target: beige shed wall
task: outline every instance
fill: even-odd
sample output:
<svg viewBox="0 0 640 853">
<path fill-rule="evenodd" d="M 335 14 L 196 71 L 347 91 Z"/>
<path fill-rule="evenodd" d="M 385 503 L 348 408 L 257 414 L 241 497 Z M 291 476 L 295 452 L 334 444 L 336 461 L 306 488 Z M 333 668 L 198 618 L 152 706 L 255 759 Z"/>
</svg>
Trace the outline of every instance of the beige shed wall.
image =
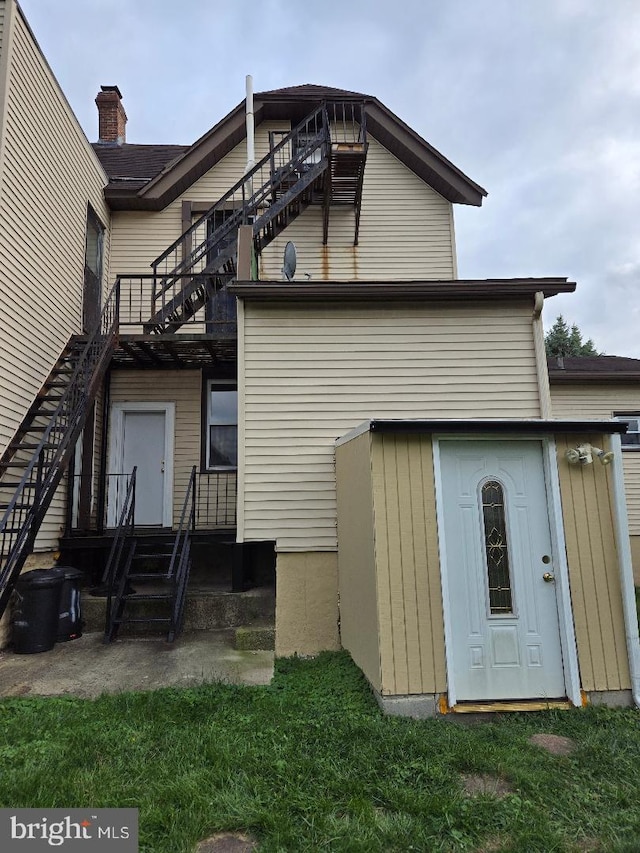
<svg viewBox="0 0 640 853">
<path fill-rule="evenodd" d="M 196 370 L 182 371 L 113 371 L 111 382 L 111 403 L 134 402 L 175 402 L 173 518 L 175 526 L 179 521 L 189 478 L 193 464 L 200 467 L 201 393 L 201 372 Z"/>
<path fill-rule="evenodd" d="M 299 277 L 309 272 L 314 280 L 377 280 L 450 279 L 455 277 L 455 253 L 453 233 L 452 205 L 419 178 L 376 140 L 371 137 L 364 176 L 359 242 L 354 248 L 355 214 L 353 207 L 333 207 L 330 213 L 328 246 L 322 246 L 323 214 L 321 206 L 310 206 L 262 253 L 259 278 L 280 280 L 284 247 L 288 240 L 294 241 L 297 249 Z"/>
<path fill-rule="evenodd" d="M 373 435 L 372 446 L 377 578 L 382 674 L 382 694 L 397 695 L 437 693 L 447 690 L 443 612 L 437 528 L 432 444 L 430 436 Z"/>
<path fill-rule="evenodd" d="M 603 691 L 627 689 L 631 686 L 626 645 L 622 599 L 614 525 L 613 487 L 610 469 L 596 463 L 588 466 L 572 466 L 565 462 L 565 450 L 587 440 L 597 446 L 608 448 L 610 439 L 602 435 L 557 436 L 560 483 L 572 602 L 582 686 L 587 691 Z"/>
<path fill-rule="evenodd" d="M 239 533 L 246 541 L 277 540 L 278 551 L 336 549 L 336 507 L 333 441 L 368 418 L 505 418 L 539 417 L 540 411 L 529 304 L 389 305 L 364 304 L 340 305 L 263 304 L 247 301 L 238 339 L 244 387 L 240 388 L 240 434 L 244 436 L 243 506 L 239 506 Z"/>
<path fill-rule="evenodd" d="M 305 553 L 291 554 L 279 553 L 276 559 L 276 630 L 275 653 L 279 658 L 294 655 L 313 655 L 325 650 L 336 650 L 340 648 L 338 621 L 338 576 L 337 555 L 329 553 Z"/>
<path fill-rule="evenodd" d="M 371 434 L 367 432 L 336 448 L 337 513 L 340 637 L 342 646 L 349 651 L 353 659 L 362 670 L 374 688 L 380 692 L 382 687 L 380 664 L 378 606 L 376 587 L 376 564 L 372 479 Z"/>
<path fill-rule="evenodd" d="M 83 288 L 87 202 L 91 204 L 106 227 L 104 266 L 108 267 L 109 213 L 102 196 L 106 177 L 16 4 L 3 4 L 3 36 L 0 63 L 0 103 L 2 130 L 0 146 L 0 391 L 0 453 L 11 438 L 70 335 L 80 330 Z M 59 493 L 43 524 L 35 546 L 39 550 L 56 547 L 58 534 L 63 522 L 63 497 Z"/>
</svg>

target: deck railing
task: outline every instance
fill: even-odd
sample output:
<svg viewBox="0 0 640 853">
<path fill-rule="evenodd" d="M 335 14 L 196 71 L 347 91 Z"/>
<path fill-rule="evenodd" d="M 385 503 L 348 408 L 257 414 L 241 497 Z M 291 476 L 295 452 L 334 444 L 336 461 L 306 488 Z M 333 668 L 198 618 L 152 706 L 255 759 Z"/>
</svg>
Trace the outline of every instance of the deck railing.
<svg viewBox="0 0 640 853">
<path fill-rule="evenodd" d="M 233 274 L 223 273 L 212 275 L 186 273 L 173 276 L 164 293 L 164 302 L 173 304 L 180 321 L 175 323 L 175 331 L 186 324 L 185 332 L 213 333 L 236 332 L 236 298 L 225 288 L 234 278 Z M 154 298 L 154 286 L 157 278 L 152 274 L 121 276 L 117 278 L 120 294 L 120 328 L 123 333 L 141 334 L 149 332 L 149 322 L 157 307 Z M 170 320 L 166 324 L 166 331 L 172 332 Z"/>
<path fill-rule="evenodd" d="M 195 475 L 194 495 L 195 499 L 195 531 L 209 531 L 224 528 L 234 528 L 236 524 L 237 490 L 237 471 L 197 471 Z M 69 493 L 72 501 L 69 532 L 71 536 L 90 533 L 101 533 L 106 529 L 111 533 L 116 526 L 127 500 L 132 474 L 107 474 L 105 488 L 105 514 L 101 524 L 95 513 L 91 514 L 89 531 L 80 527 L 79 520 L 80 516 L 79 509 L 81 494 L 80 484 L 81 474 L 73 475 L 72 486 Z"/>
</svg>

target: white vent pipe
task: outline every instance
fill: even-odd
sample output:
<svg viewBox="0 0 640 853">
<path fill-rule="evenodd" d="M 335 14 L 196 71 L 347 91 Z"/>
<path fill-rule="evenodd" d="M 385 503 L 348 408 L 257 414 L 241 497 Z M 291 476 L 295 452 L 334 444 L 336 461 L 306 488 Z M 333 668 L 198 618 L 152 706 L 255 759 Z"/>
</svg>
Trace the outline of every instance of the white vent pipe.
<svg viewBox="0 0 640 853">
<path fill-rule="evenodd" d="M 251 75 L 246 75 L 246 125 L 247 147 L 247 157 L 246 174 L 255 166 L 255 149 L 254 126 L 253 88 L 253 80 Z"/>
</svg>

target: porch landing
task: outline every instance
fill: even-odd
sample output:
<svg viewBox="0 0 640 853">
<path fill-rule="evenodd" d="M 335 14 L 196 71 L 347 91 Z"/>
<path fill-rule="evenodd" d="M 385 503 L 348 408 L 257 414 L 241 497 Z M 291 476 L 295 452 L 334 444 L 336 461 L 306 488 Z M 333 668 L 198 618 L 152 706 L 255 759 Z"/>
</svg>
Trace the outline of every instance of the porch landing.
<svg viewBox="0 0 640 853">
<path fill-rule="evenodd" d="M 51 651 L 39 654 L 19 655 L 10 650 L 0 652 L 0 696 L 74 696 L 94 699 L 104 693 L 153 690 L 165 687 L 189 687 L 217 681 L 236 684 L 259 685 L 268 684 L 272 678 L 274 653 L 270 651 L 242 651 L 234 648 L 234 632 L 227 630 L 184 633 L 171 645 L 158 638 L 119 639 L 115 644 L 103 645 L 103 632 L 86 633 L 79 639 L 57 644 Z"/>
</svg>

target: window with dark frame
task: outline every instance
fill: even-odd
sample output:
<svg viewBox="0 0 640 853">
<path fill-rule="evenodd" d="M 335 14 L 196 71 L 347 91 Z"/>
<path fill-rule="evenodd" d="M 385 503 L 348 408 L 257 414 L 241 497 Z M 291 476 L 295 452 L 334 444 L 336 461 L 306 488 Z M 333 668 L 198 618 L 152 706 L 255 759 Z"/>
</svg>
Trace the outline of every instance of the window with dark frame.
<svg viewBox="0 0 640 853">
<path fill-rule="evenodd" d="M 613 417 L 619 421 L 626 422 L 628 426 L 626 433 L 620 434 L 622 450 L 635 450 L 640 449 L 640 411 L 634 412 L 614 412 Z"/>
<path fill-rule="evenodd" d="M 237 468 L 237 388 L 230 384 L 222 384 L 213 380 L 208 380 L 206 389 L 207 405 L 207 418 L 205 439 L 207 444 L 206 451 L 206 465 L 208 470 L 228 470 Z"/>
</svg>

